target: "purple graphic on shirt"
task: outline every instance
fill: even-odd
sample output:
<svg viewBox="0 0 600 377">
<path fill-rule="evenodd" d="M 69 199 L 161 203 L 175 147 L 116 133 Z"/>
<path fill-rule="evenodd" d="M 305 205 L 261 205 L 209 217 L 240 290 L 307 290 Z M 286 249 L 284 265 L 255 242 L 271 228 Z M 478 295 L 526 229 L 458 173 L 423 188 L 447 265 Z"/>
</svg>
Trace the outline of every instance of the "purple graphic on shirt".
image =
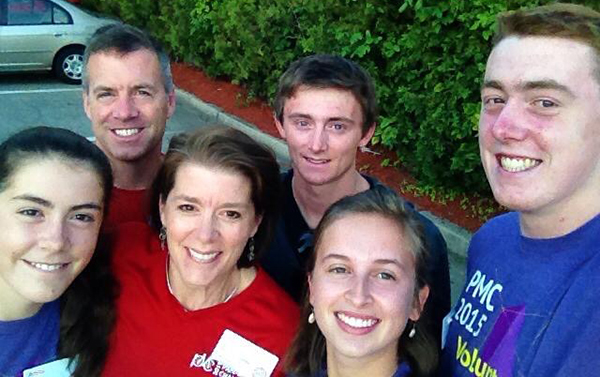
<svg viewBox="0 0 600 377">
<path fill-rule="evenodd" d="M 487 361 L 487 363 L 495 368 L 498 376 L 512 376 L 513 364 L 517 346 L 517 340 L 523 324 L 525 315 L 525 305 L 503 308 L 490 334 L 482 348 L 482 359 Z"/>
</svg>

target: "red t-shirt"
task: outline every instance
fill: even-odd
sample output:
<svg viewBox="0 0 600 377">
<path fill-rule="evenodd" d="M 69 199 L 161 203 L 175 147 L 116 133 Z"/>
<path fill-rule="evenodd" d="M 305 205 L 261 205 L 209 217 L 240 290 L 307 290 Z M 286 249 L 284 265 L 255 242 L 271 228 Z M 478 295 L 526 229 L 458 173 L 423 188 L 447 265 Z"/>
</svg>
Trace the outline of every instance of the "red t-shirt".
<svg viewBox="0 0 600 377">
<path fill-rule="evenodd" d="M 170 293 L 166 283 L 166 267 L 167 253 L 161 249 L 158 237 L 147 225 L 139 223 L 122 224 L 113 235 L 113 269 L 121 287 L 120 295 L 117 304 L 117 320 L 103 376 L 231 376 L 220 372 L 218 363 L 201 362 L 208 359 L 226 328 L 280 358 L 273 376 L 282 376 L 282 359 L 296 330 L 299 314 L 298 305 L 260 268 L 253 282 L 244 290 L 227 302 L 205 309 L 187 312 Z"/>
<path fill-rule="evenodd" d="M 120 224 L 131 222 L 142 222 L 147 223 L 149 219 L 151 210 L 150 195 L 151 190 L 147 189 L 135 190 L 124 189 L 113 187 L 106 217 L 103 221 L 103 231 L 110 231 L 115 228 Z"/>
</svg>

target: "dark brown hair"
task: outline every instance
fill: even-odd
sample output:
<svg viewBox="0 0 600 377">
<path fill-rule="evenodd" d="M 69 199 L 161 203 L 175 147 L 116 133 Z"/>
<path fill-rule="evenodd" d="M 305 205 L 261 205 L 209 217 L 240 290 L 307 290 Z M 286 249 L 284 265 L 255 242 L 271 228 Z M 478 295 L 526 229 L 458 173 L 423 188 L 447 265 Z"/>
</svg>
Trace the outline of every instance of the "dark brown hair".
<svg viewBox="0 0 600 377">
<path fill-rule="evenodd" d="M 107 353 L 110 335 L 114 324 L 114 302 L 116 294 L 116 284 L 111 273 L 108 250 L 104 249 L 101 238 L 88 265 L 74 280 L 61 296 L 60 328 L 58 354 L 60 358 L 76 359 L 76 365 L 73 376 L 78 377 L 99 376 L 103 368 Z M 112 171 L 108 160 L 101 150 L 82 136 L 65 129 L 49 127 L 34 127 L 19 132 L 10 137 L 0 145 L 0 191 L 4 190 L 11 184 L 11 180 L 23 165 L 50 158 L 56 158 L 63 161 L 70 161 L 87 167 L 95 173 L 103 189 L 103 208 L 106 213 L 113 183 Z"/>
<path fill-rule="evenodd" d="M 318 253 L 326 230 L 336 221 L 347 216 L 355 214 L 370 214 L 382 216 L 395 222 L 410 242 L 411 250 L 415 259 L 415 287 L 414 298 L 418 301 L 418 292 L 428 284 L 429 279 L 426 270 L 428 254 L 423 228 L 413 209 L 408 207 L 406 202 L 389 189 L 382 186 L 377 186 L 372 189 L 341 199 L 330 207 L 326 212 L 315 232 L 315 248 L 306 265 L 310 275 L 314 269 Z M 312 311 L 309 301 L 308 292 L 306 292 L 303 302 L 299 329 L 286 357 L 286 367 L 287 371 L 299 377 L 316 375 L 326 360 L 326 340 L 316 324 L 308 324 L 307 318 Z M 411 327 L 408 325 L 399 339 L 398 360 L 407 361 L 410 365 L 414 376 L 429 376 L 436 370 L 438 358 L 438 352 L 435 342 L 427 330 L 427 326 L 422 326 L 416 321 L 416 335 L 412 338 L 407 337 Z"/>
<path fill-rule="evenodd" d="M 283 124 L 283 118 L 285 101 L 293 96 L 300 86 L 323 89 L 332 88 L 346 90 L 352 93 L 361 106 L 363 117 L 362 131 L 363 137 L 376 121 L 378 112 L 375 90 L 373 81 L 369 75 L 364 69 L 354 62 L 339 56 L 323 54 L 318 54 L 305 57 L 293 62 L 280 78 L 273 105 L 275 114 L 278 120 Z"/>
<path fill-rule="evenodd" d="M 164 201 L 174 186 L 177 170 L 185 163 L 199 164 L 206 167 L 223 169 L 241 174 L 251 182 L 251 200 L 254 206 L 255 213 L 262 216 L 262 221 L 254 237 L 255 243 L 255 262 L 271 240 L 277 215 L 280 190 L 279 166 L 271 150 L 255 141 L 250 137 L 241 131 L 221 125 L 215 125 L 208 127 L 202 127 L 190 133 L 178 134 L 171 139 L 163 165 L 156 178 L 154 190 L 155 204 L 159 199 Z M 249 266 L 253 263 L 248 257 L 249 251 L 246 246 L 237 264 L 240 268 Z M 156 210 L 153 217 L 159 225 L 160 219 Z"/>
</svg>

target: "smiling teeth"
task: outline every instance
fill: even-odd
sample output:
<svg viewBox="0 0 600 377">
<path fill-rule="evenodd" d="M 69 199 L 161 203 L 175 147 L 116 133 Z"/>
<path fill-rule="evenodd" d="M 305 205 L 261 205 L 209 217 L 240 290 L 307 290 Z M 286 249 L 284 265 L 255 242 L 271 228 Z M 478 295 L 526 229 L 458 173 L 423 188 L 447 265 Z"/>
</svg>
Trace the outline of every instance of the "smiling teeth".
<svg viewBox="0 0 600 377">
<path fill-rule="evenodd" d="M 348 325 L 355 328 L 363 328 L 370 327 L 374 325 L 378 322 L 378 320 L 372 319 L 361 319 L 347 316 L 347 315 L 341 313 L 337 313 L 337 318 L 338 318 L 343 322 Z"/>
<path fill-rule="evenodd" d="M 128 129 L 115 129 L 114 132 L 119 136 L 123 136 L 123 137 L 127 136 L 131 136 L 136 134 L 140 132 L 140 129 L 136 128 L 132 128 Z"/>
<path fill-rule="evenodd" d="M 502 168 L 510 172 L 518 172 L 526 170 L 536 166 L 542 162 L 538 160 L 527 158 L 518 158 L 500 157 L 500 163 Z"/>
<path fill-rule="evenodd" d="M 31 265 L 36 268 L 40 270 L 49 272 L 57 270 L 63 267 L 66 264 L 49 264 L 33 262 L 30 262 Z"/>
<path fill-rule="evenodd" d="M 324 159 L 311 159 L 313 158 L 306 157 L 306 159 L 310 162 L 314 164 L 323 164 L 328 162 L 330 160 Z"/>
<path fill-rule="evenodd" d="M 210 253 L 198 253 L 191 249 L 188 249 L 192 257 L 196 260 L 197 260 L 201 262 L 206 262 L 211 260 L 215 258 L 218 254 L 218 252 Z"/>
</svg>

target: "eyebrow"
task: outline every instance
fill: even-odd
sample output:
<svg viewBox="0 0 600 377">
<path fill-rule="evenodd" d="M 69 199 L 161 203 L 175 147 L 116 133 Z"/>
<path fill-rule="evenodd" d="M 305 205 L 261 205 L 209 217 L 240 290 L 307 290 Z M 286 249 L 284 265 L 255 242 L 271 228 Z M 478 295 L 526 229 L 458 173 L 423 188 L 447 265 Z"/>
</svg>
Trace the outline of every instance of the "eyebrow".
<svg viewBox="0 0 600 377">
<path fill-rule="evenodd" d="M 150 89 L 155 90 L 156 86 L 151 84 L 152 83 L 142 83 L 137 85 L 133 86 L 133 90 L 146 89 Z M 94 93 L 105 91 L 115 91 L 115 88 L 113 87 L 108 86 L 104 85 L 101 85 L 94 87 L 92 91 Z"/>
<path fill-rule="evenodd" d="M 482 84 L 480 89 L 482 90 L 488 88 L 492 89 L 503 90 L 504 88 L 500 82 L 496 80 L 485 80 Z"/>
<path fill-rule="evenodd" d="M 39 197 L 33 195 L 25 194 L 24 195 L 20 195 L 12 198 L 12 200 L 22 200 L 32 202 L 39 205 L 49 208 L 54 208 L 54 205 L 49 201 Z"/>
<path fill-rule="evenodd" d="M 99 86 L 94 87 L 92 91 L 94 93 L 96 93 L 104 91 L 114 91 L 114 88 L 107 86 L 103 85 L 99 85 Z"/>
<path fill-rule="evenodd" d="M 378 264 L 384 265 L 391 264 L 395 265 L 402 269 L 405 269 L 405 265 L 398 260 L 396 259 L 378 259 L 374 261 L 377 265 Z"/>
<path fill-rule="evenodd" d="M 350 118 L 341 116 L 337 116 L 339 117 L 332 117 L 327 119 L 327 121 L 343 121 L 349 123 L 354 123 L 354 120 Z M 287 117 L 292 118 L 304 118 L 313 119 L 312 115 L 301 113 L 292 113 L 287 115 Z"/>
<path fill-rule="evenodd" d="M 373 261 L 373 263 L 381 265 L 386 265 L 390 264 L 395 265 L 402 269 L 406 269 L 406 266 L 398 260 L 396 259 L 389 259 L 384 258 L 380 259 L 377 259 Z M 322 258 L 324 259 L 322 260 L 335 259 L 340 259 L 346 261 L 350 261 L 350 258 L 344 255 L 339 254 L 335 253 L 331 253 Z"/>
<path fill-rule="evenodd" d="M 519 85 L 525 90 L 545 89 L 556 90 L 562 92 L 572 97 L 575 96 L 571 90 L 566 86 L 557 82 L 557 81 L 550 79 L 545 80 L 529 81 Z"/>
<path fill-rule="evenodd" d="M 140 83 L 142 84 L 135 85 L 133 88 L 134 90 L 145 89 L 150 89 L 155 90 L 156 86 L 149 83 Z"/>
<path fill-rule="evenodd" d="M 76 205 L 72 207 L 71 208 L 72 211 L 75 211 L 84 209 L 88 209 L 101 211 L 102 209 L 103 208 L 99 205 L 94 203 L 86 203 L 84 204 Z"/>
<path fill-rule="evenodd" d="M 181 200 L 201 205 L 201 203 L 197 198 L 188 196 L 186 195 L 177 195 L 172 198 L 176 200 Z M 227 202 L 229 203 L 224 203 L 219 207 L 231 207 L 244 208 L 248 206 L 248 204 L 247 203 L 237 202 Z"/>
<path fill-rule="evenodd" d="M 27 194 L 23 194 L 25 195 L 20 195 L 12 198 L 12 200 L 22 200 L 32 202 L 47 208 L 54 208 L 54 204 L 47 200 L 33 195 Z M 102 210 L 101 206 L 95 203 L 85 203 L 73 206 L 69 209 L 72 211 L 82 210 L 83 209 Z"/>
<path fill-rule="evenodd" d="M 572 97 L 576 95 L 566 86 L 557 82 L 557 81 L 550 79 L 542 80 L 527 81 L 518 85 L 518 88 L 525 91 L 544 89 L 556 90 L 564 93 Z M 486 88 L 501 90 L 504 90 L 504 86 L 500 82 L 496 80 L 487 80 L 483 82 L 481 88 L 482 90 Z"/>
<path fill-rule="evenodd" d="M 347 256 L 339 254 L 333 253 L 329 254 L 323 257 L 323 260 L 332 259 L 341 259 L 347 261 L 351 260 L 347 257 Z"/>
</svg>

